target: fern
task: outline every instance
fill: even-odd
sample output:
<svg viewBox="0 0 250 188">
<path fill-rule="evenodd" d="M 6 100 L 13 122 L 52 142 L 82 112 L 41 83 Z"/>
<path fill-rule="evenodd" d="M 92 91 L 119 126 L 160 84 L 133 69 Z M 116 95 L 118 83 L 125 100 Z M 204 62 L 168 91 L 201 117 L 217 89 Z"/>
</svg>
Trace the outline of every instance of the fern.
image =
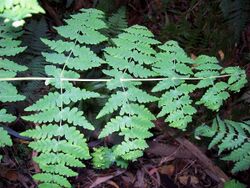
<svg viewBox="0 0 250 188">
<path fill-rule="evenodd" d="M 222 106 L 224 101 L 230 96 L 229 91 L 237 92 L 247 83 L 245 71 L 237 67 L 229 67 L 223 70 L 223 69 L 218 63 L 217 58 L 201 55 L 194 60 L 188 57 L 182 48 L 174 41 L 169 41 L 159 47 L 161 51 L 156 56 L 157 61 L 154 65 L 154 71 L 160 76 L 165 77 L 151 90 L 154 92 L 164 92 L 161 97 L 158 104 L 161 110 L 157 117 L 167 116 L 165 120 L 170 126 L 185 130 L 189 122 L 192 122 L 192 117 L 196 112 L 193 99 L 189 95 L 198 89 L 208 88 L 200 100 L 195 102 L 196 106 L 202 104 L 209 109 L 217 111 Z M 218 77 L 223 77 L 223 75 L 229 76 L 228 82 L 218 81 Z M 195 85 L 190 83 L 191 80 L 199 82 Z"/>
<path fill-rule="evenodd" d="M 113 153 L 114 148 L 108 149 L 110 148 L 104 147 L 100 147 L 98 148 L 94 148 L 94 152 L 92 156 L 93 156 L 93 163 L 95 167 L 96 168 L 100 169 L 104 169 L 109 168 L 112 164 L 116 163 L 116 165 L 122 167 L 122 168 L 126 168 L 128 164 L 127 162 L 120 157 L 118 157 Z"/>
<path fill-rule="evenodd" d="M 0 23 L 0 42 L 1 40 L 0 47 L 0 78 L 12 78 L 16 76 L 18 72 L 27 70 L 27 67 L 17 64 L 14 61 L 10 60 L 12 56 L 14 56 L 24 51 L 25 47 L 20 47 L 21 41 L 17 39 L 22 35 L 21 29 L 13 28 L 9 23 Z M 4 81 L 0 82 L 0 102 L 4 103 L 7 102 L 15 102 L 20 101 L 25 99 L 25 97 L 19 94 L 15 86 L 11 83 Z M 0 127 L 1 131 L 0 132 L 0 147 L 11 146 L 12 142 L 10 137 L 4 129 Z M 8 113 L 6 109 L 0 109 L 0 123 L 10 123 L 15 121 L 16 117 Z M 2 158 L 0 155 L 0 160 Z"/>
<path fill-rule="evenodd" d="M 233 179 L 231 180 L 230 180 L 224 183 L 224 188 L 246 188 L 246 185 L 241 183 L 238 181 L 234 179 Z"/>
<path fill-rule="evenodd" d="M 52 90 L 24 110 L 27 112 L 21 117 L 25 120 L 35 123 L 36 127 L 21 134 L 34 139 L 28 145 L 39 153 L 35 159 L 42 171 L 33 177 L 41 183 L 38 187 L 71 187 L 68 177 L 78 176 L 72 167 L 85 167 L 83 160 L 91 159 L 86 137 L 78 130 L 94 130 L 94 126 L 86 118 L 83 111 L 77 108 L 77 104 L 89 99 L 100 97 L 98 93 L 78 87 L 75 81 L 87 81 L 81 78 L 84 73 L 105 64 L 106 69 L 101 72 L 108 78 L 102 79 L 87 79 L 93 81 L 105 81 L 111 95 L 96 117 L 101 118 L 108 115 L 110 118 L 100 133 L 98 138 L 102 138 L 112 135 L 119 136 L 122 140 L 111 148 L 105 147 L 96 148 L 92 154 L 94 166 L 101 169 L 109 167 L 115 163 L 119 166 L 126 167 L 128 161 L 134 161 L 143 155 L 143 151 L 148 147 L 146 140 L 152 136 L 150 129 L 155 126 L 153 122 L 156 118 L 145 105 L 156 102 L 161 110 L 156 117 L 164 117 L 170 126 L 185 130 L 188 124 L 192 122 L 193 116 L 196 112 L 197 105 L 203 105 L 211 110 L 218 111 L 226 99 L 230 96 L 230 92 L 238 92 L 246 83 L 246 73 L 238 67 L 232 67 L 224 68 L 220 66 L 216 58 L 202 55 L 194 60 L 187 56 L 184 50 L 174 41 L 169 41 L 163 44 L 154 39 L 154 35 L 145 27 L 137 25 L 126 28 L 119 29 L 120 34 L 111 41 L 112 46 L 108 46 L 102 51 L 93 51 L 98 47 L 104 44 L 109 39 L 101 33 L 107 28 L 104 18 L 104 13 L 95 9 L 83 9 L 77 14 L 71 16 L 64 26 L 55 28 L 59 35 L 56 40 L 42 39 L 43 43 L 49 48 L 42 54 L 48 64 L 44 70 L 48 77 L 41 79 L 46 80 L 45 84 L 51 86 Z M 235 159 L 236 165 L 234 172 L 240 169 L 249 162 L 247 153 L 243 150 L 249 147 L 248 141 L 242 136 L 232 136 L 232 134 L 245 135 L 249 134 L 249 129 L 245 127 L 241 129 L 232 122 L 228 121 L 223 122 L 219 119 L 213 123 L 212 130 L 205 126 L 206 135 L 215 137 L 210 146 L 219 145 L 219 153 L 236 148 L 240 148 L 242 156 L 229 155 L 225 160 Z M 15 39 L 21 35 L 18 31 L 14 34 L 5 31 L 7 26 L 2 26 L 2 50 L 0 54 L 4 55 L 3 60 L 0 64 L 0 76 L 10 78 L 16 76 L 17 72 L 26 70 L 26 67 L 18 65 L 5 57 L 15 55 L 25 49 L 19 47 L 20 42 Z M 13 102 L 25 99 L 10 82 L 3 81 L 0 87 L 0 102 Z M 150 85 L 143 90 L 143 81 L 159 81 L 152 89 L 153 93 L 160 92 L 160 97 L 153 96 L 148 92 Z M 9 115 L 5 109 L 0 109 L 0 117 L 4 117 L 4 122 L 10 122 L 14 120 L 13 116 Z M 2 146 L 9 145 L 8 138 L 3 130 Z M 196 90 L 201 90 L 201 99 L 197 99 L 191 96 Z M 113 23 L 114 17 L 109 21 Z M 242 159 L 241 164 L 236 164 Z"/>
<path fill-rule="evenodd" d="M 196 113 L 196 109 L 192 105 L 193 102 L 188 94 L 195 90 L 195 85 L 191 84 L 187 84 L 184 80 L 177 79 L 183 77 L 189 77 L 194 74 L 190 66 L 190 65 L 194 64 L 193 60 L 187 56 L 183 49 L 174 41 L 169 41 L 159 47 L 162 51 L 156 55 L 157 60 L 154 65 L 154 69 L 157 74 L 166 78 L 161 81 L 153 88 L 152 92 L 157 92 L 167 90 L 162 95 L 159 101 L 158 105 L 161 109 L 161 112 L 157 115 L 160 117 L 167 115 L 169 116 L 164 120 L 170 123 L 170 126 L 175 127 L 181 129 L 185 129 L 188 123 L 192 121 L 192 114 Z"/>
<path fill-rule="evenodd" d="M 234 173 L 248 169 L 250 166 L 250 156 L 248 151 L 250 150 L 250 143 L 249 139 L 250 131 L 250 122 L 236 122 L 228 120 L 222 121 L 218 116 L 213 122 L 212 127 L 206 126 L 208 125 L 203 125 L 197 128 L 195 133 L 196 137 L 202 136 L 209 137 L 213 138 L 209 145 L 209 149 L 217 145 L 219 150 L 219 154 L 225 151 L 231 152 L 222 158 L 222 160 L 231 161 L 235 162 L 232 172 Z"/>
<path fill-rule="evenodd" d="M 219 109 L 222 105 L 225 100 L 230 96 L 229 92 L 239 92 L 239 91 L 247 82 L 245 71 L 241 69 L 238 67 L 228 67 L 223 70 L 223 69 L 219 64 L 218 66 L 218 62 L 215 57 L 210 57 L 202 55 L 198 57 L 195 61 L 196 66 L 195 69 L 199 71 L 195 73 L 196 78 L 197 77 L 206 77 L 206 79 L 202 79 L 198 84 L 197 87 L 200 88 L 205 88 L 209 87 L 200 100 L 195 103 L 198 104 L 202 104 L 208 108 L 209 109 L 216 111 L 220 110 Z M 224 74 L 229 75 L 229 78 L 227 82 L 220 81 L 216 81 L 216 76 L 222 75 Z"/>
<path fill-rule="evenodd" d="M 12 1 L 6 0 L 2 0 L 0 3 L 0 17 L 2 17 L 8 20 L 14 21 L 13 22 L 13 26 L 15 26 L 16 27 L 24 24 L 24 20 L 23 19 L 31 16 L 31 14 L 42 13 L 44 13 L 44 11 L 39 5 L 37 1 L 38 0 L 16 0 Z"/>
<path fill-rule="evenodd" d="M 114 47 L 107 47 L 105 50 L 105 58 L 108 65 L 110 65 L 111 69 L 102 71 L 107 75 L 112 77 L 111 81 L 107 83 L 107 87 L 111 90 L 117 91 L 110 97 L 105 105 L 99 113 L 97 119 L 111 113 L 118 112 L 118 114 L 108 122 L 100 133 L 99 138 L 105 137 L 115 132 L 118 132 L 120 136 L 124 136 L 124 141 L 112 148 L 115 158 L 121 158 L 124 160 L 134 160 L 143 155 L 143 150 L 148 147 L 145 139 L 150 137 L 153 135 L 148 130 L 155 125 L 151 121 L 155 119 L 154 115 L 142 104 L 157 101 L 157 98 L 138 88 L 141 83 L 137 82 L 125 82 L 121 81 L 121 78 L 129 78 L 133 77 L 140 78 L 146 78 L 155 75 L 154 72 L 147 67 L 148 66 L 154 63 L 155 58 L 153 56 L 156 52 L 151 46 L 160 43 L 153 39 L 152 33 L 142 26 L 135 25 L 124 30 L 125 32 L 121 34 L 116 38 L 112 40 L 115 45 Z M 104 167 L 111 164 L 104 163 Z M 103 149 L 105 151 L 110 151 L 111 150 Z M 98 151 L 102 153 L 104 151 L 96 150 Z M 94 156 L 98 156 L 98 154 L 93 154 Z"/>
<path fill-rule="evenodd" d="M 124 7 L 122 7 L 118 9 L 116 13 L 112 14 L 113 15 L 108 18 L 108 28 L 109 26 L 108 32 L 111 36 L 119 34 L 123 31 L 122 30 L 126 29 L 128 26 L 128 24 L 126 18 L 126 8 Z"/>
<path fill-rule="evenodd" d="M 1 132 L 0 141 L 0 147 L 11 146 L 12 146 L 12 141 L 9 135 L 8 136 L 8 132 L 1 127 L 0 128 L 0 134 Z M 0 162 L 2 158 L 2 155 L 0 155 Z"/>
<path fill-rule="evenodd" d="M 38 187 L 72 187 L 66 178 L 78 175 L 69 167 L 82 167 L 86 166 L 80 161 L 90 159 L 89 149 L 83 134 L 76 129 L 79 127 L 89 130 L 94 130 L 93 125 L 86 120 L 83 112 L 74 107 L 67 107 L 66 105 L 72 106 L 77 102 L 93 98 L 99 97 L 98 93 L 93 92 L 78 88 L 73 84 L 61 78 L 80 78 L 80 74 L 76 71 L 86 71 L 99 66 L 104 61 L 93 53 L 89 45 L 98 44 L 106 40 L 105 36 L 98 31 L 106 27 L 103 18 L 103 13 L 94 9 L 84 9 L 78 14 L 71 16 L 71 18 L 66 20 L 67 25 L 56 28 L 62 38 L 55 40 L 41 39 L 50 48 L 52 52 L 46 52 L 42 53 L 46 60 L 50 65 L 45 65 L 45 73 L 52 78 L 45 83 L 55 87 L 59 91 L 50 92 L 35 103 L 25 109 L 28 112 L 35 111 L 35 113 L 21 118 L 36 123 L 43 124 L 32 130 L 28 130 L 21 134 L 35 139 L 28 145 L 33 149 L 40 153 L 34 160 L 38 163 L 42 171 L 41 173 L 34 175 L 34 179 L 43 182 Z"/>
<path fill-rule="evenodd" d="M 250 4 L 248 1 L 242 0 L 232 1 L 234 0 L 221 0 L 220 4 L 220 8 L 223 14 L 224 18 L 226 22 L 232 30 L 234 34 L 234 38 L 237 43 L 240 39 L 241 33 L 249 21 L 250 17 L 249 10 L 250 12 Z"/>
</svg>

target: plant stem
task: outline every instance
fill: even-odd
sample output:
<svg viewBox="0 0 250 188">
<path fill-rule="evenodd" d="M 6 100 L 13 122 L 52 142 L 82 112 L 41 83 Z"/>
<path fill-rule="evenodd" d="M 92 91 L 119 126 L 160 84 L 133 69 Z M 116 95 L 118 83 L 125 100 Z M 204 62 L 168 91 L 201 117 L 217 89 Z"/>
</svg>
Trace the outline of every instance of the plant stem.
<svg viewBox="0 0 250 188">
<path fill-rule="evenodd" d="M 121 78 L 120 80 L 121 82 L 136 81 L 153 81 L 172 80 L 197 80 L 212 79 L 229 77 L 232 75 L 221 75 L 219 76 L 201 77 L 181 77 L 163 78 L 144 78 L 146 79 L 140 78 Z M 14 78 L 0 78 L 0 82 L 3 81 L 30 81 L 34 80 L 41 81 L 46 81 L 51 80 L 56 78 L 48 77 L 16 77 Z M 113 79 L 87 79 L 69 78 L 61 78 L 61 81 L 87 82 L 108 82 L 112 80 Z"/>
</svg>

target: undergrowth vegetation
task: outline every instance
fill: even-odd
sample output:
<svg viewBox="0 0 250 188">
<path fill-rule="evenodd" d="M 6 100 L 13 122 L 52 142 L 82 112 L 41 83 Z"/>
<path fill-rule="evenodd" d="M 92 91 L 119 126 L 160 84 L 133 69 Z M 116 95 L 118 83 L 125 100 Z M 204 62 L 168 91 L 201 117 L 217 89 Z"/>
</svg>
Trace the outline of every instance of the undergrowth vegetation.
<svg viewBox="0 0 250 188">
<path fill-rule="evenodd" d="M 151 129 L 155 126 L 154 120 L 163 117 L 168 126 L 185 131 L 192 122 L 199 109 L 204 108 L 217 113 L 231 94 L 239 92 L 247 82 L 245 71 L 239 67 L 223 67 L 216 58 L 205 55 L 200 55 L 195 58 L 189 57 L 176 41 L 171 40 L 164 43 L 159 42 L 148 28 L 139 25 L 127 26 L 124 9 L 119 10 L 118 13 L 107 19 L 102 11 L 95 9 L 84 9 L 65 20 L 65 25 L 54 28 L 59 35 L 54 39 L 42 37 L 41 41 L 47 46 L 47 50 L 40 52 L 46 62 L 44 66 L 45 77 L 24 77 L 16 78 L 17 72 L 26 71 L 27 67 L 14 63 L 10 57 L 24 51 L 26 47 L 21 47 L 18 39 L 23 33 L 5 23 L 0 26 L 1 47 L 0 76 L 0 102 L 4 103 L 25 100 L 11 81 L 26 80 L 42 80 L 46 86 L 50 88 L 49 92 L 26 108 L 21 118 L 35 126 L 21 133 L 21 135 L 32 138 L 29 147 L 39 153 L 33 160 L 40 166 L 41 172 L 32 177 L 40 182 L 40 187 L 71 187 L 68 178 L 78 176 L 75 167 L 85 167 L 84 161 L 92 159 L 93 166 L 102 169 L 109 168 L 113 163 L 125 169 L 130 161 L 135 161 L 143 155 L 143 151 L 148 148 L 147 139 L 153 136 Z M 228 120 L 222 121 L 218 116 L 213 122 L 212 127 L 204 125 L 196 129 L 196 137 L 202 136 L 213 137 L 209 148 L 218 145 L 220 155 L 225 151 L 231 152 L 221 159 L 235 162 L 232 172 L 245 170 L 250 166 L 249 143 L 250 126 L 248 122 L 236 122 Z M 101 100 L 106 102 L 99 110 L 94 119 L 103 119 L 105 123 L 99 133 L 98 139 L 114 136 L 116 141 L 113 145 L 104 146 L 92 149 L 88 145 L 89 138 L 85 135 L 87 131 L 94 131 L 97 127 L 89 120 L 88 113 L 81 108 L 89 101 Z M 11 140 L 6 130 L 0 126 L 0 147 L 11 146 Z M 1 105 L 0 116 L 0 123 L 9 123 L 15 120 L 15 116 L 11 115 Z M 97 91 L 90 88 L 89 82 L 107 84 Z M 101 76 L 93 78 L 92 71 Z"/>
</svg>

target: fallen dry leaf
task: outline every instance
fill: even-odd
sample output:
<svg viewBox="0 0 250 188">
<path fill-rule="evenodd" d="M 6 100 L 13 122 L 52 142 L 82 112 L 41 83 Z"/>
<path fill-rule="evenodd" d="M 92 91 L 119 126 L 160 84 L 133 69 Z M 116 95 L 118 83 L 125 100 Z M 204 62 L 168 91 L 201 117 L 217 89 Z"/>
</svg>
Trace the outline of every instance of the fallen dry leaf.
<svg viewBox="0 0 250 188">
<path fill-rule="evenodd" d="M 219 50 L 218 53 L 220 57 L 220 60 L 224 60 L 225 56 L 223 51 L 221 50 Z"/>
<path fill-rule="evenodd" d="M 175 170 L 175 169 L 174 165 L 165 165 L 158 168 L 159 173 L 167 175 L 170 177 L 174 174 Z"/>
<path fill-rule="evenodd" d="M 189 184 L 194 185 L 199 183 L 199 179 L 197 177 L 193 176 L 182 176 L 178 177 L 180 183 L 184 185 L 191 185 Z"/>
</svg>

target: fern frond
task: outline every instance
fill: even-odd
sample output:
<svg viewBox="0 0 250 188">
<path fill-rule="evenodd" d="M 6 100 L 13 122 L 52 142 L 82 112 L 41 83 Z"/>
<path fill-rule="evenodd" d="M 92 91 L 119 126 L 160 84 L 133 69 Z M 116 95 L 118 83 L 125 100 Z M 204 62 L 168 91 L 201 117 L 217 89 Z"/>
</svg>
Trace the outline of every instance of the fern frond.
<svg viewBox="0 0 250 188">
<path fill-rule="evenodd" d="M 230 67 L 226 68 L 221 72 L 225 74 L 230 74 L 230 79 L 229 77 L 228 82 L 229 88 L 228 88 L 230 91 L 239 92 L 242 87 L 244 87 L 244 86 L 247 82 L 245 71 L 238 67 Z"/>
<path fill-rule="evenodd" d="M 31 14 L 42 13 L 44 13 L 44 11 L 39 5 L 37 1 L 38 0 L 28 0 L 24 1 L 20 0 L 11 1 L 7 0 L 2 0 L 0 4 L 0 17 L 2 17 L 6 19 L 6 20 L 10 20 L 13 21 L 13 26 L 17 27 L 24 24 L 24 20 L 23 19 L 31 16 Z"/>
<path fill-rule="evenodd" d="M 119 91 L 115 94 L 112 94 L 110 98 L 108 100 L 104 107 L 103 107 L 97 116 L 97 118 L 99 118 L 107 114 L 113 113 L 115 111 L 126 102 L 126 94 L 123 92 Z M 119 104 L 118 102 L 119 100 Z"/>
<path fill-rule="evenodd" d="M 205 77 L 208 79 L 204 79 L 200 80 L 198 84 L 197 83 L 197 88 L 205 88 L 214 84 L 215 78 L 210 78 L 208 77 L 219 76 L 220 74 L 221 69 L 222 71 L 222 67 L 218 64 L 218 60 L 214 57 L 210 57 L 205 55 L 199 55 L 195 60 L 196 67 L 194 68 L 199 71 L 197 72 L 196 72 L 194 76 L 197 77 Z"/>
<path fill-rule="evenodd" d="M 112 150 L 113 149 L 110 149 L 106 147 L 101 147 L 97 148 L 94 148 L 94 153 L 92 154 L 93 158 L 93 163 L 96 168 L 101 169 L 105 169 L 110 167 L 116 160 L 116 158 Z"/>
<path fill-rule="evenodd" d="M 125 127 L 125 126 L 130 120 L 131 119 L 127 116 L 123 116 L 123 117 L 118 116 L 116 117 L 111 119 L 102 130 L 100 134 L 99 133 L 99 138 L 103 138 L 115 132 L 117 132 L 122 128 L 120 127 Z"/>
<path fill-rule="evenodd" d="M 46 61 L 49 65 L 45 65 L 45 72 L 51 79 L 47 80 L 45 84 L 54 86 L 57 91 L 50 92 L 35 103 L 24 110 L 29 111 L 36 111 L 36 113 L 21 117 L 25 120 L 44 125 L 38 126 L 32 130 L 28 130 L 21 134 L 35 139 L 28 146 L 35 150 L 40 154 L 34 160 L 38 163 L 42 171 L 41 174 L 34 175 L 34 178 L 42 182 L 41 186 L 46 187 L 54 184 L 59 186 L 70 187 L 70 183 L 66 178 L 78 175 L 69 167 L 82 167 L 86 166 L 80 160 L 86 160 L 90 158 L 89 149 L 86 143 L 86 139 L 75 126 L 79 126 L 85 129 L 94 130 L 94 126 L 87 121 L 84 115 L 84 112 L 75 107 L 75 103 L 100 96 L 100 94 L 75 87 L 73 82 L 62 80 L 62 78 L 80 78 L 79 71 L 85 71 L 99 66 L 104 61 L 95 54 L 92 50 L 92 44 L 99 44 L 108 39 L 99 31 L 107 27 L 103 20 L 105 15 L 102 12 L 95 9 L 82 9 L 81 13 L 71 16 L 71 18 L 66 20 L 67 25 L 55 28 L 62 37 L 57 40 L 42 39 L 43 43 L 47 45 L 51 51 L 42 53 Z"/>
<path fill-rule="evenodd" d="M 223 82 L 218 82 L 207 90 L 206 92 L 199 101 L 196 102 L 196 104 L 203 104 L 208 108 L 212 110 L 218 111 L 219 108 L 223 103 L 230 95 L 229 94 L 226 90 L 227 90 L 229 86 L 227 83 Z"/>
<path fill-rule="evenodd" d="M 75 87 L 71 87 L 68 91 L 67 89 L 63 94 L 61 94 L 57 92 L 51 92 L 47 95 L 42 98 L 32 105 L 26 108 L 25 111 L 40 111 L 47 110 L 56 106 L 60 107 L 62 103 L 67 105 L 71 103 L 69 102 L 74 102 L 74 103 L 81 100 L 84 100 L 92 98 L 96 98 L 100 96 L 99 94 L 94 92 L 88 91 L 84 89 L 80 89 Z"/>
<path fill-rule="evenodd" d="M 10 60 L 6 59 L 4 59 L 0 58 L 0 69 L 9 70 L 7 71 L 17 72 L 26 71 L 27 69 L 27 67 L 20 65 L 17 64 Z"/>
<path fill-rule="evenodd" d="M 179 47 L 178 43 L 174 41 L 169 41 L 159 47 L 162 51 L 156 55 L 157 60 L 154 66 L 155 72 L 159 75 L 170 79 L 160 81 L 152 90 L 154 92 L 165 91 L 159 100 L 158 106 L 162 109 L 161 110 L 157 117 L 167 116 L 165 121 L 170 123 L 170 126 L 181 129 L 185 129 L 188 123 L 192 122 L 192 115 L 196 113 L 196 109 L 192 105 L 193 102 L 188 94 L 191 93 L 196 89 L 195 85 L 190 84 L 186 84 L 184 80 L 174 80 L 171 78 L 176 78 L 184 76 L 188 77 L 194 74 L 190 66 L 194 63 L 191 58 L 189 58 L 181 47 Z"/>
<path fill-rule="evenodd" d="M 155 117 L 145 106 L 133 103 L 129 104 L 128 105 L 127 103 L 122 106 L 120 111 L 120 115 L 123 115 L 127 113 L 128 112 L 130 112 L 130 115 L 141 115 L 139 116 L 143 119 L 151 120 L 155 120 Z"/>
<path fill-rule="evenodd" d="M 50 184 L 44 184 L 41 186 L 50 185 L 54 185 L 54 183 L 57 185 L 62 186 L 60 187 L 65 187 L 70 188 L 71 186 L 71 185 L 68 180 L 64 177 L 59 175 L 47 173 L 37 173 L 39 174 L 35 174 L 33 177 L 35 180 L 43 182 L 50 183 Z M 53 184 L 51 184 L 52 182 Z"/>
<path fill-rule="evenodd" d="M 148 146 L 145 140 L 143 139 L 136 139 L 132 141 L 124 141 L 116 147 L 115 146 L 114 153 L 117 156 L 122 156 L 123 159 L 127 160 L 131 160 L 131 161 L 135 160 L 143 155 L 143 153 L 142 151 L 148 147 Z"/>
<path fill-rule="evenodd" d="M 68 38 L 72 40 L 75 40 L 82 44 L 98 44 L 108 39 L 97 30 L 99 30 L 105 28 L 107 28 L 107 26 L 103 20 L 104 18 L 104 13 L 101 11 L 94 9 L 81 9 L 81 13 L 76 14 L 71 16 L 71 18 L 66 20 L 67 25 L 56 28 L 59 34 L 65 38 Z"/>
<path fill-rule="evenodd" d="M 36 162 L 40 164 L 59 164 L 71 167 L 85 167 L 85 166 L 80 160 L 75 158 L 74 156 L 70 154 L 60 153 L 41 153 L 40 155 L 32 159 Z"/>
<path fill-rule="evenodd" d="M 111 118 L 109 122 L 105 125 L 99 136 L 100 139 L 118 131 L 118 135 L 124 137 L 124 141 L 114 147 L 113 151 L 115 158 L 121 158 L 124 160 L 135 160 L 143 154 L 142 150 L 144 150 L 147 146 L 145 139 L 151 137 L 152 135 L 149 131 L 154 125 L 151 121 L 155 119 L 154 115 L 142 104 L 153 102 L 159 99 L 138 88 L 138 86 L 142 84 L 139 82 L 123 82 L 122 78 L 147 78 L 156 75 L 150 68 L 150 65 L 154 64 L 156 51 L 153 49 L 153 45 L 160 43 L 153 39 L 153 34 L 143 26 L 135 25 L 124 30 L 125 32 L 117 36 L 117 38 L 113 39 L 114 47 L 107 47 L 104 51 L 106 52 L 105 57 L 107 63 L 110 67 L 110 70 L 105 70 L 102 72 L 113 79 L 106 85 L 111 90 L 116 90 L 114 95 L 113 93 L 105 105 L 98 114 L 97 119 L 105 115 L 118 111 L 118 115 L 114 118 Z M 124 146 L 127 150 L 122 151 Z"/>
<path fill-rule="evenodd" d="M 50 175 L 53 180 L 44 180 L 38 175 L 39 178 L 37 180 L 50 183 L 57 183 L 58 185 L 62 185 L 55 180 L 55 179 L 59 178 L 65 181 L 64 187 L 68 181 L 65 177 L 69 177 L 78 175 L 70 167 L 82 167 L 86 166 L 79 159 L 89 159 L 90 157 L 86 140 L 80 132 L 75 127 L 71 127 L 67 125 L 61 125 L 63 126 L 49 124 L 51 125 L 38 126 L 32 130 L 28 130 L 22 133 L 23 136 L 27 136 L 36 139 L 29 144 L 30 148 L 42 153 L 37 157 L 33 159 L 37 162 L 44 173 L 42 174 Z M 64 138 L 64 140 L 58 140 L 55 138 Z M 33 176 L 36 180 L 37 174 Z"/>
<path fill-rule="evenodd" d="M 69 123 L 73 124 L 75 126 L 80 126 L 86 129 L 92 130 L 94 129 L 93 125 L 92 125 L 87 121 L 83 115 L 84 113 L 76 108 L 69 109 L 71 108 L 67 107 L 61 110 L 59 108 L 55 107 L 54 107 L 36 114 L 31 115 L 27 116 L 23 116 L 22 118 L 28 121 L 31 121 L 37 123 L 42 123 L 51 122 L 56 121 L 54 122 L 66 121 Z"/>
<path fill-rule="evenodd" d="M 229 0 L 221 0 L 220 3 L 220 8 L 223 14 L 225 20 L 231 28 L 233 32 L 235 41 L 238 42 L 240 38 L 242 32 L 245 26 L 249 21 L 250 16 L 249 14 L 250 8 L 250 4 L 248 1 L 242 0 L 235 1 Z"/>
<path fill-rule="evenodd" d="M 202 78 L 197 85 L 197 89 L 200 88 L 205 88 L 209 87 L 205 93 L 200 100 L 195 103 L 201 105 L 202 104 L 208 108 L 209 109 L 216 111 L 218 111 L 220 107 L 221 107 L 223 103 L 230 95 L 229 96 L 229 91 L 237 92 L 247 83 L 245 71 L 241 69 L 238 67 L 230 67 L 224 69 L 224 71 L 220 65 L 219 65 L 218 61 L 215 57 L 211 57 L 203 55 L 199 55 L 195 60 L 195 65 L 196 63 L 195 69 L 197 72 L 195 73 L 195 77 L 199 77 Z M 216 76 L 223 75 L 221 74 L 229 76 L 227 83 L 225 82 L 220 81 L 216 81 Z"/>
<path fill-rule="evenodd" d="M 86 70 L 90 69 L 94 67 L 98 67 L 104 61 L 97 56 L 87 47 L 77 45 L 73 42 L 69 42 L 60 40 L 56 41 L 52 41 L 45 39 L 41 40 L 53 50 L 56 52 L 52 53 L 42 53 L 45 58 L 47 62 L 54 64 L 65 64 L 63 63 L 68 62 L 66 65 L 68 68 L 78 70 Z M 68 57 L 68 55 L 64 55 L 63 52 L 70 52 L 71 50 L 74 57 Z"/>
<path fill-rule="evenodd" d="M 196 130 L 196 136 L 201 136 L 212 137 L 212 140 L 209 145 L 209 149 L 210 149 L 216 145 L 218 146 L 219 150 L 219 154 L 226 150 L 230 152 L 227 156 L 223 157 L 222 160 L 231 161 L 235 163 L 233 168 L 232 171 L 234 173 L 248 169 L 250 166 L 250 156 L 248 151 L 250 150 L 250 143 L 249 139 L 250 133 L 250 125 L 246 122 L 236 122 L 228 120 L 226 120 L 222 121 L 218 116 L 217 118 L 213 120 L 213 124 L 211 128 L 207 126 L 198 127 Z"/>
<path fill-rule="evenodd" d="M 11 136 L 9 136 L 7 131 L 1 127 L 0 126 L 0 131 L 1 135 L 0 140 L 0 147 L 9 146 L 13 145 L 12 144 L 12 141 L 10 137 Z"/>
<path fill-rule="evenodd" d="M 0 78 L 12 78 L 16 76 L 18 72 L 27 70 L 26 66 L 19 65 L 13 61 L 9 59 L 12 56 L 16 55 L 24 51 L 26 47 L 20 47 L 21 41 L 17 39 L 22 35 L 21 29 L 14 28 L 8 23 L 0 23 Z M 25 96 L 19 94 L 15 86 L 11 83 L 3 81 L 0 85 L 0 102 L 14 102 L 24 100 Z M 12 146 L 12 141 L 7 131 L 0 127 L 0 147 L 8 146 Z M 15 121 L 16 117 L 12 115 L 7 113 L 6 109 L 0 109 L 0 122 L 6 123 L 10 123 Z M 0 13 L 2 12 L 0 4 Z M 0 155 L 0 160 L 2 158 Z"/>
<path fill-rule="evenodd" d="M 128 161 L 125 160 L 120 157 L 117 157 L 114 153 L 114 149 L 117 147 L 110 148 L 112 149 L 105 147 L 100 147 L 98 148 L 94 148 L 94 151 L 92 155 L 93 157 L 93 164 L 96 168 L 100 169 L 104 169 L 108 168 L 115 163 L 116 163 L 116 165 L 121 167 L 122 168 L 127 168 L 128 164 Z"/>
<path fill-rule="evenodd" d="M 56 165 L 46 165 L 42 164 L 44 165 L 40 165 L 41 170 L 43 170 L 45 172 L 49 173 L 53 173 L 64 176 L 68 177 L 77 176 L 77 173 L 72 170 L 69 168 L 65 166 L 60 164 Z"/>
<path fill-rule="evenodd" d="M 4 128 L 0 127 L 0 135 L 1 133 L 0 140 L 0 147 L 11 146 L 12 146 L 12 141 L 8 133 Z M 0 155 L 0 162 L 2 158 L 2 155 Z"/>
<path fill-rule="evenodd" d="M 126 29 L 128 26 L 128 24 L 126 18 L 126 8 L 124 7 L 119 8 L 113 15 L 108 18 L 108 20 L 109 32 L 114 35 L 116 35 L 122 32 L 122 30 Z"/>
<path fill-rule="evenodd" d="M 9 115 L 5 109 L 1 109 L 0 112 L 0 122 L 9 123 L 15 121 L 16 117 L 10 114 Z"/>
</svg>

